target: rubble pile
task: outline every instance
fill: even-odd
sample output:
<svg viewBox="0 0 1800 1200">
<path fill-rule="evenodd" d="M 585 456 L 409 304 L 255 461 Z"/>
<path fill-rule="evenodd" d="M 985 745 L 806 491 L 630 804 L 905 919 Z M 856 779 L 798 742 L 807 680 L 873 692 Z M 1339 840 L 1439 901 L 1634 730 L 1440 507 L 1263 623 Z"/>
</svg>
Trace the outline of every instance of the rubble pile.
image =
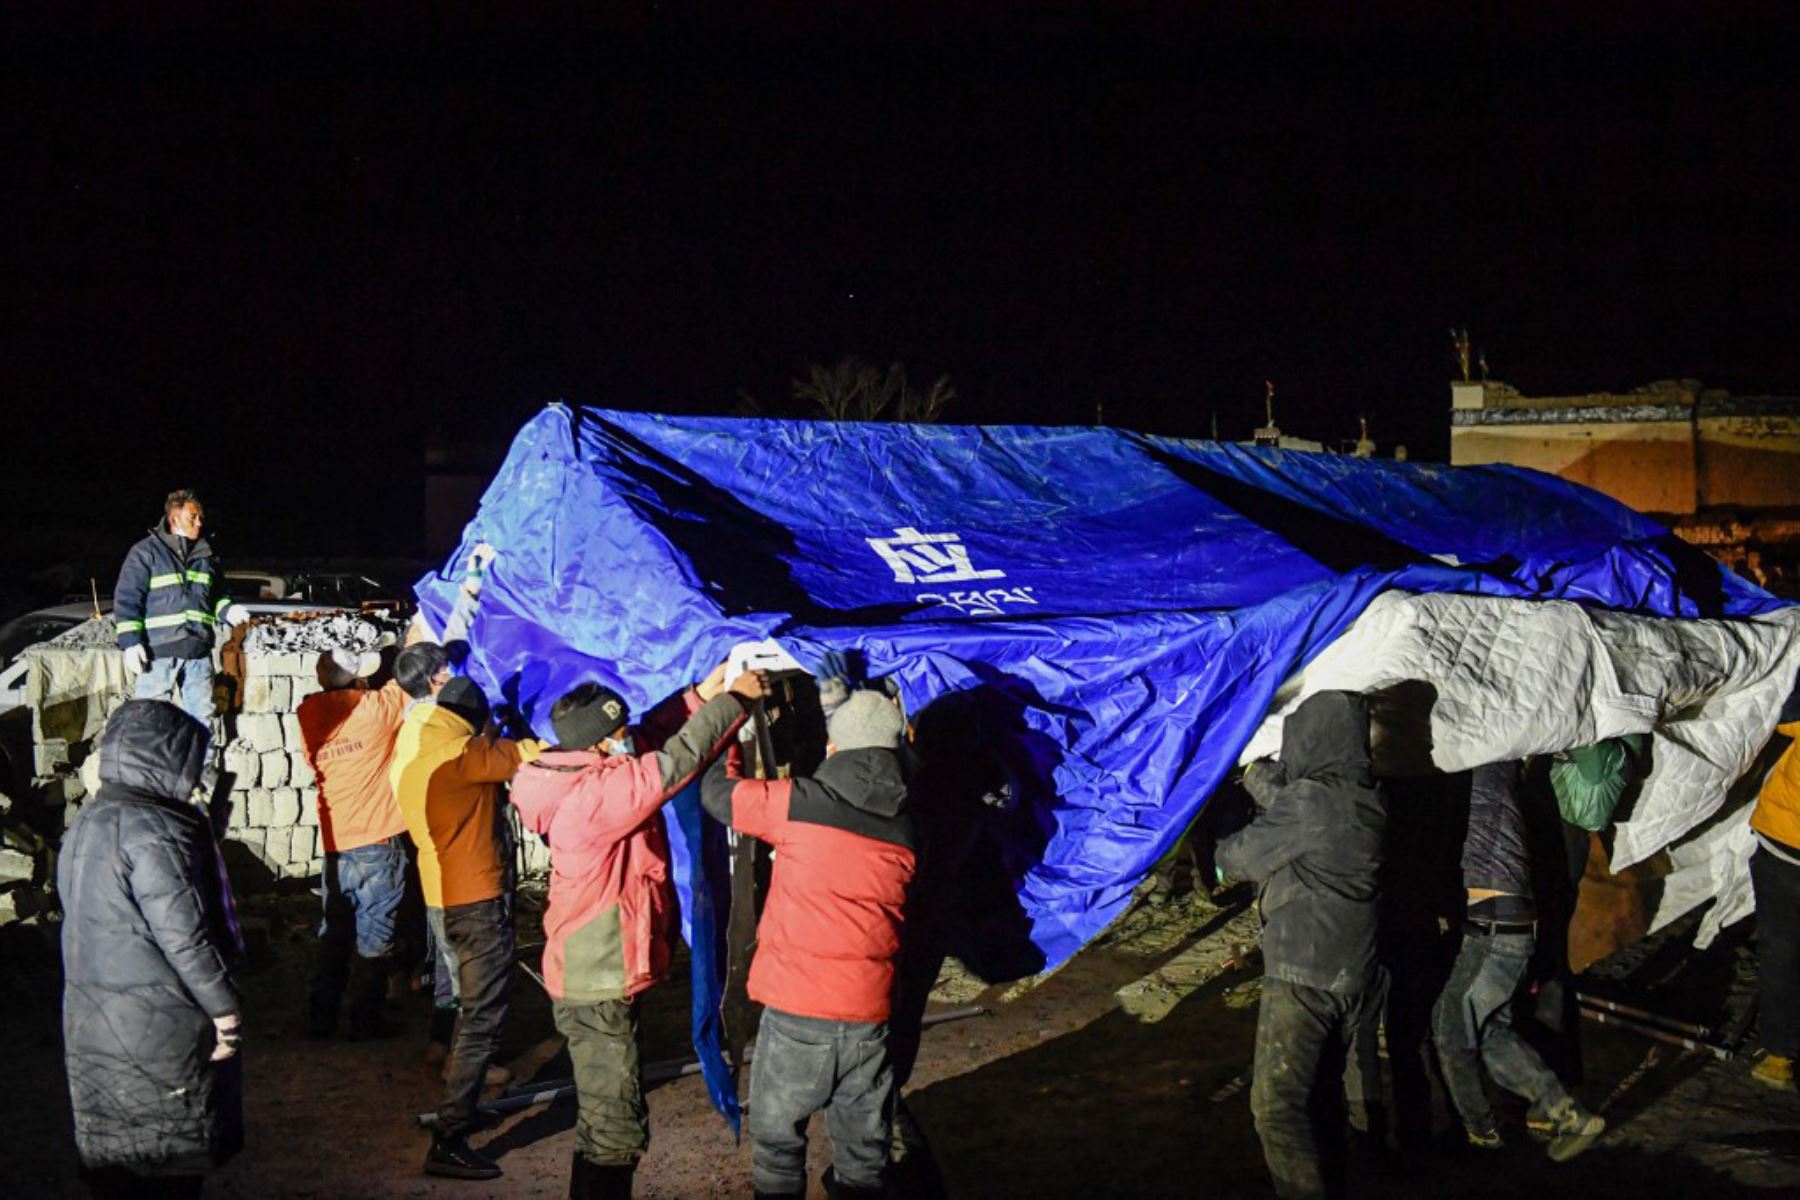
<svg viewBox="0 0 1800 1200">
<path fill-rule="evenodd" d="M 243 639 L 243 649 L 247 655 L 316 654 L 338 648 L 365 651 L 390 643 L 395 631 L 392 626 L 376 617 L 352 613 L 335 612 L 258 619 L 250 626 Z"/>
<path fill-rule="evenodd" d="M 103 616 L 87 620 L 55 636 L 43 645 L 62 650 L 75 650 L 113 647 L 116 642 L 116 631 L 114 618 L 110 613 Z"/>
</svg>

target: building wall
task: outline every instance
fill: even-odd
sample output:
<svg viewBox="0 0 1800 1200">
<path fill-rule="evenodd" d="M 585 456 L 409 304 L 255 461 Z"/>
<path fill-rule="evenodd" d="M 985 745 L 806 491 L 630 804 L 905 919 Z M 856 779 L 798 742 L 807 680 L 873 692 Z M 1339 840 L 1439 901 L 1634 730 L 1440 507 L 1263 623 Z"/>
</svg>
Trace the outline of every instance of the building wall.
<svg viewBox="0 0 1800 1200">
<path fill-rule="evenodd" d="M 1651 512 L 1682 514 L 1695 512 L 1699 494 L 1693 426 L 1686 422 L 1657 421 L 1598 424 L 1526 424 L 1459 427 L 1452 430 L 1451 461 L 1454 465 L 1501 463 L 1537 469 L 1604 492 L 1634 508 Z"/>
</svg>

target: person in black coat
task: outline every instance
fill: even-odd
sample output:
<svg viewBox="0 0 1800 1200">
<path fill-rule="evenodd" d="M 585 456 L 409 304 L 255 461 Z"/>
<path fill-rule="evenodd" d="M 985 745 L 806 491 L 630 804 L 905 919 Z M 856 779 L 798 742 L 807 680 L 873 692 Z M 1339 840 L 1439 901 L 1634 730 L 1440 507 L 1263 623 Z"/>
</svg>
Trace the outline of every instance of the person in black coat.
<svg viewBox="0 0 1800 1200">
<path fill-rule="evenodd" d="M 243 1144 L 237 1049 L 241 1026 L 240 998 L 227 965 L 236 943 L 217 845 L 205 813 L 190 801 L 202 775 L 208 729 L 171 702 L 133 699 L 115 712 L 100 740 L 100 790 L 79 814 L 65 837 L 58 865 L 58 884 L 65 915 L 63 933 L 65 1057 L 79 1158 L 95 1196 L 196 1195 L 205 1170 L 227 1161 Z"/>
<path fill-rule="evenodd" d="M 1350 692 L 1321 692 L 1305 700 L 1285 721 L 1279 763 L 1253 763 L 1244 782 L 1262 810 L 1249 826 L 1219 842 L 1215 859 L 1221 877 L 1257 883 L 1265 970 L 1256 1039 L 1250 1103 L 1277 1195 L 1284 1198 L 1339 1194 L 1342 1190 L 1342 1122 L 1324 1129 L 1313 1100 L 1324 1079 L 1339 1080 L 1354 1045 L 1372 1059 L 1372 1031 L 1380 1010 L 1381 990 L 1376 951 L 1377 910 L 1387 815 L 1385 800 L 1371 775 L 1368 700 Z M 1358 1093 L 1372 1085 L 1377 1063 L 1350 1063 Z"/>
</svg>

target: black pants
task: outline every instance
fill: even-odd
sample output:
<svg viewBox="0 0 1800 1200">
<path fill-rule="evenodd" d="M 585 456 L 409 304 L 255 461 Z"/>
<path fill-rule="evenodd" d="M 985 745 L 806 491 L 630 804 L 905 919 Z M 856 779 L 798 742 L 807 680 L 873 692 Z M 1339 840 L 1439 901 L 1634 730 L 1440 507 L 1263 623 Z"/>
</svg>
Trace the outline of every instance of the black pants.
<svg viewBox="0 0 1800 1200">
<path fill-rule="evenodd" d="M 511 971 L 515 957 L 515 938 L 509 908 L 502 897 L 427 912 L 438 931 L 451 973 L 458 1007 L 443 1100 L 437 1114 L 437 1129 L 442 1137 L 465 1135 L 474 1125 L 481 1086 L 487 1070 L 498 1051 L 505 1020 Z"/>
<path fill-rule="evenodd" d="M 1800 1057 L 1800 866 L 1784 861 L 1760 845 L 1751 857 L 1750 870 L 1755 895 L 1760 986 L 1759 1036 L 1768 1053 L 1789 1058 Z"/>
<path fill-rule="evenodd" d="M 1344 1187 L 1344 1108 L 1342 1082 L 1353 1042 L 1372 1049 L 1374 1016 L 1379 1012 L 1379 996 L 1374 993 L 1340 994 L 1265 976 L 1257 1025 L 1251 1097 L 1252 1112 L 1278 1198 L 1340 1196 Z M 1367 1094 L 1366 1080 L 1354 1086 Z"/>
<path fill-rule="evenodd" d="M 554 1023 L 566 1040 L 574 1074 L 578 1110 L 577 1149 L 585 1160 L 602 1166 L 634 1164 L 646 1153 L 649 1143 L 648 1114 L 641 1083 L 636 1002 L 622 998 L 581 1004 L 558 999 L 553 1004 Z"/>
</svg>

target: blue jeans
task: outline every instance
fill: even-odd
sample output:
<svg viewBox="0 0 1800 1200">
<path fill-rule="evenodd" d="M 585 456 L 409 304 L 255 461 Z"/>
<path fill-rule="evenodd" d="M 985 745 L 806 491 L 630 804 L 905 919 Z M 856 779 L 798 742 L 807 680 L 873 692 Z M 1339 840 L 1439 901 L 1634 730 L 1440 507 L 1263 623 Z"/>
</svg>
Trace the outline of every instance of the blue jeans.
<svg viewBox="0 0 1800 1200">
<path fill-rule="evenodd" d="M 888 1158 L 895 1094 L 885 1024 L 851 1023 L 803 1017 L 765 1008 L 752 1061 L 751 1096 L 748 1122 L 753 1150 L 753 1189 L 762 1194 L 797 1195 L 806 1193 L 806 1126 L 812 1113 L 824 1107 L 833 1151 L 833 1173 L 838 1184 L 847 1189 L 881 1190 Z"/>
<path fill-rule="evenodd" d="M 190 658 L 153 658 L 135 684 L 135 698 L 172 700 L 209 728 L 215 714 L 214 695 L 214 672 L 211 657 Z"/>
<path fill-rule="evenodd" d="M 1572 1098 L 1565 1085 L 1512 1026 L 1512 1002 L 1533 952 L 1534 934 L 1528 931 L 1484 934 L 1471 930 L 1465 933 L 1462 946 L 1433 1014 L 1433 1033 L 1447 1090 L 1465 1127 L 1472 1132 L 1492 1131 L 1496 1125 L 1493 1110 L 1479 1071 L 1484 1063 L 1498 1085 L 1529 1100 L 1540 1113 Z"/>
<path fill-rule="evenodd" d="M 323 907 L 318 964 L 310 992 L 314 1023 L 329 1027 L 351 974 L 353 949 L 361 975 L 352 999 L 352 1029 L 379 1024 L 390 958 L 397 951 L 397 916 L 406 888 L 405 834 L 350 850 L 326 852 L 322 875 Z"/>
</svg>

